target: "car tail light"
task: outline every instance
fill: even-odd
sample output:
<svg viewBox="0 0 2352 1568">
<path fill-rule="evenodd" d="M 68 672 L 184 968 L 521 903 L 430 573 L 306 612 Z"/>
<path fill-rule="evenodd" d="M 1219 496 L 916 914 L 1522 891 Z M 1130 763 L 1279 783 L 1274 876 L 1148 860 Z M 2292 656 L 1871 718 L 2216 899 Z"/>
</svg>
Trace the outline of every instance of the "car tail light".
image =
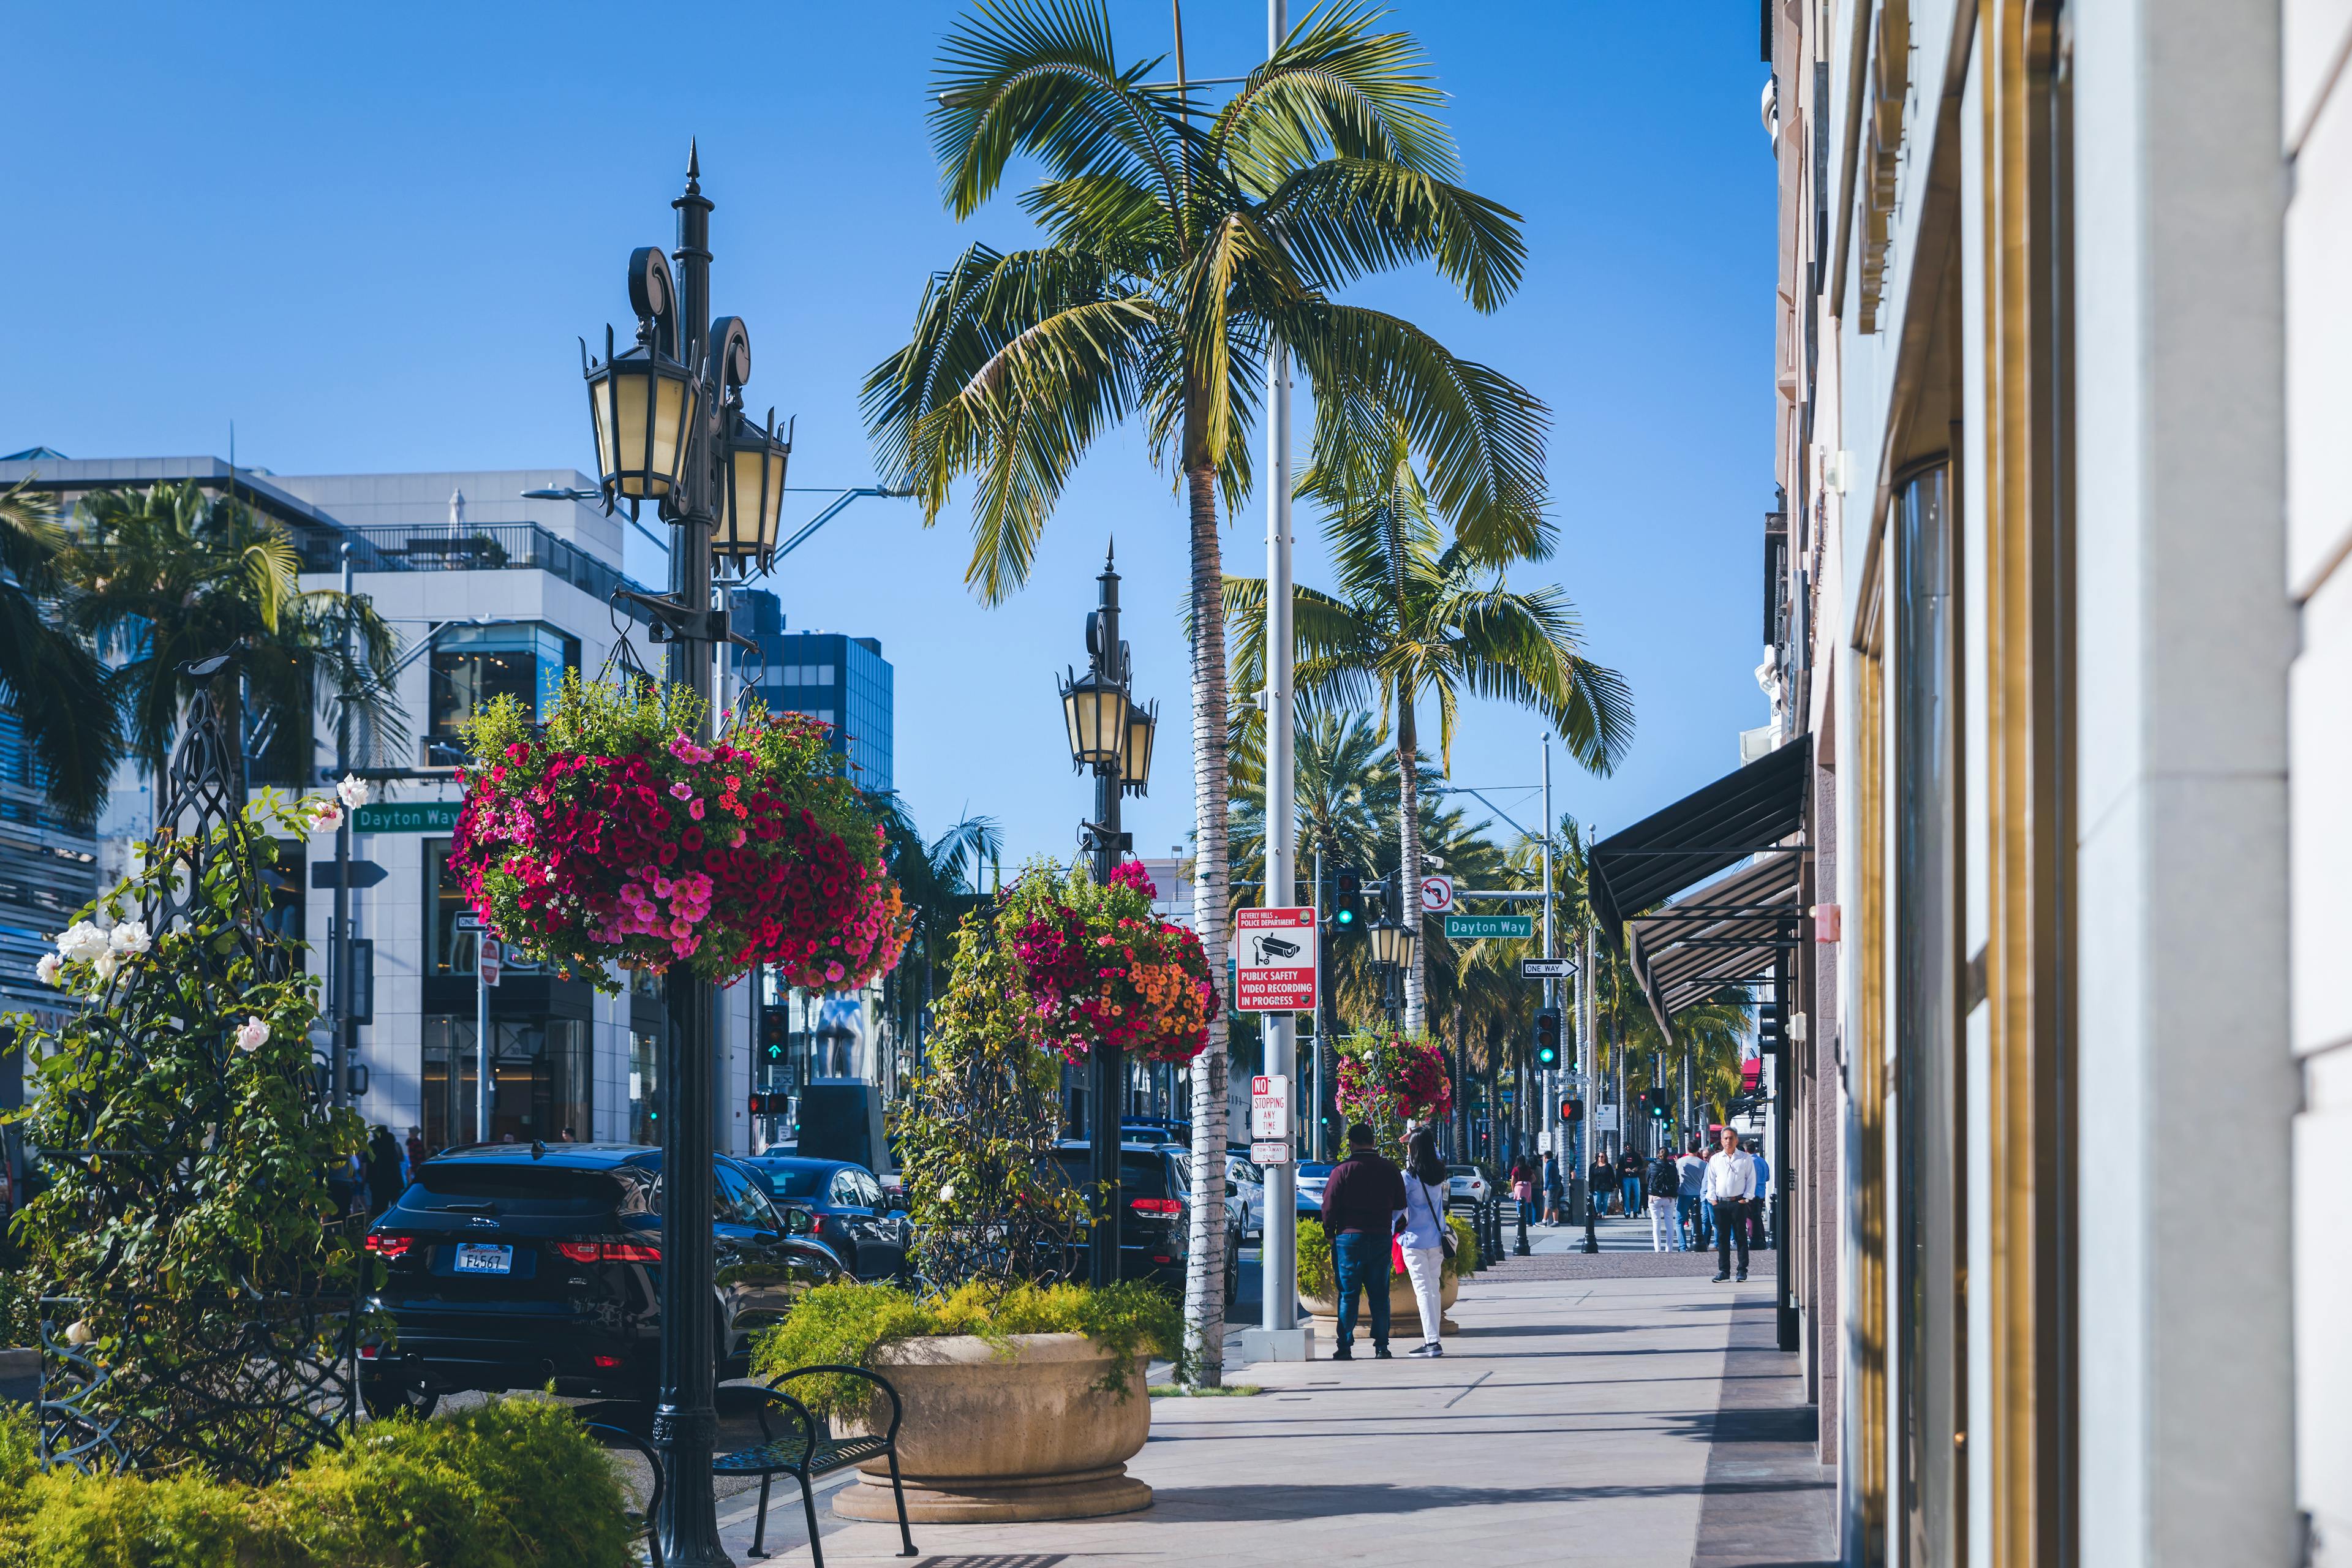
<svg viewBox="0 0 2352 1568">
<path fill-rule="evenodd" d="M 606 1243 L 602 1245 L 601 1253 L 604 1261 L 612 1262 L 656 1263 L 661 1262 L 661 1251 L 657 1245 L 632 1243 Z"/>
<path fill-rule="evenodd" d="M 622 1358 L 617 1355 L 599 1353 L 592 1356 L 592 1363 L 594 1367 L 601 1370 L 608 1370 L 619 1368 L 623 1363 Z"/>
<path fill-rule="evenodd" d="M 1169 1265 L 1173 1263 L 1174 1259 L 1171 1256 L 1164 1255 L 1155 1255 L 1151 1260 L 1158 1265 Z"/>
<path fill-rule="evenodd" d="M 376 1253 L 389 1260 L 404 1257 L 413 1245 L 414 1238 L 409 1237 L 379 1235 L 372 1233 L 365 1237 L 364 1245 L 366 1250 Z"/>
<path fill-rule="evenodd" d="M 360 1358 L 365 1360 L 378 1359 L 380 1352 L 380 1346 L 371 1343 L 360 1345 L 358 1352 Z"/>
<path fill-rule="evenodd" d="M 1131 1201 L 1130 1206 L 1138 1213 L 1159 1215 L 1176 1215 L 1182 1212 L 1182 1205 L 1174 1199 L 1139 1198 Z"/>
<path fill-rule="evenodd" d="M 590 1242 L 558 1242 L 557 1248 L 563 1258 L 577 1263 L 594 1263 L 600 1259 L 600 1244 Z"/>
</svg>

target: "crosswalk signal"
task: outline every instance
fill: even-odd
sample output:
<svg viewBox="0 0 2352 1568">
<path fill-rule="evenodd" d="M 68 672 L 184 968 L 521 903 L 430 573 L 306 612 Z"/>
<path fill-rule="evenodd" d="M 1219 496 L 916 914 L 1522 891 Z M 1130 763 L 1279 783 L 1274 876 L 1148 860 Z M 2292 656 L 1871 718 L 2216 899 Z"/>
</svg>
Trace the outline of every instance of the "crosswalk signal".
<svg viewBox="0 0 2352 1568">
<path fill-rule="evenodd" d="M 1538 1067 L 1553 1068 L 1559 1063 L 1561 1041 L 1562 1014 L 1558 1008 L 1546 1008 L 1538 1013 L 1536 1023 L 1536 1057 Z"/>
<path fill-rule="evenodd" d="M 1560 1117 L 1563 1121 L 1572 1123 L 1580 1121 L 1582 1110 L 1581 1100 L 1575 1098 L 1566 1098 L 1560 1103 Z"/>
</svg>

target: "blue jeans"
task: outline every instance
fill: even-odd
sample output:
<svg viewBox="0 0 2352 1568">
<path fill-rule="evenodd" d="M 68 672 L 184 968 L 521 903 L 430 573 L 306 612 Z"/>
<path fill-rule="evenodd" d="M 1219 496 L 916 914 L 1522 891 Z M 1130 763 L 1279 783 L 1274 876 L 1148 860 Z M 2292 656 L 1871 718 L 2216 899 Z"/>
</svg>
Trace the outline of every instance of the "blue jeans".
<svg viewBox="0 0 2352 1568">
<path fill-rule="evenodd" d="M 1339 1294 L 1337 1331 L 1339 1350 L 1349 1349 L 1354 1340 L 1359 1289 L 1370 1296 L 1371 1340 L 1376 1347 L 1386 1347 L 1391 1331 L 1390 1287 L 1391 1270 L 1389 1238 L 1372 1232 L 1344 1232 L 1334 1239 L 1334 1259 Z"/>
<path fill-rule="evenodd" d="M 1627 1216 L 1633 1216 L 1643 1210 L 1643 1181 L 1638 1177 L 1623 1177 L 1621 1182 L 1621 1212 Z"/>
<path fill-rule="evenodd" d="M 1711 1244 L 1711 1237 L 1706 1226 L 1705 1206 L 1697 1195 L 1685 1195 L 1678 1198 L 1678 1216 L 1689 1238 L 1688 1247 L 1694 1250 L 1703 1250 Z"/>
</svg>

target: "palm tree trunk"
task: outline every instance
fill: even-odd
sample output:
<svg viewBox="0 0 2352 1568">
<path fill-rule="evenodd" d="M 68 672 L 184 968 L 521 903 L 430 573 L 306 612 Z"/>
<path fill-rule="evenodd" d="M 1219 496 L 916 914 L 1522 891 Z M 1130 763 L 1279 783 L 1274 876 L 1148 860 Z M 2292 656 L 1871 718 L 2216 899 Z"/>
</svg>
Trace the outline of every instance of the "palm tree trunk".
<svg viewBox="0 0 2352 1568">
<path fill-rule="evenodd" d="M 1213 984 L 1223 988 L 1227 949 L 1227 683 L 1223 607 L 1223 578 L 1213 468 L 1203 460 L 1187 464 L 1191 521 L 1192 719 L 1196 831 L 1194 924 Z M 1208 1047 L 1192 1063 L 1192 1185 L 1185 1306 L 1196 1384 L 1213 1387 L 1222 1385 L 1226 1260 L 1225 1163 L 1227 1142 L 1227 1021 L 1223 1010 L 1211 1025 Z"/>
<path fill-rule="evenodd" d="M 1409 1036 L 1425 1028 L 1424 958 L 1423 952 L 1419 885 L 1422 874 L 1417 773 L 1417 742 L 1414 707 L 1410 691 L 1401 688 L 1398 701 L 1398 761 L 1400 771 L 1400 857 L 1398 919 L 1416 935 L 1404 979 L 1403 1028 Z"/>
<path fill-rule="evenodd" d="M 1468 1056 L 1464 1017 L 1464 1004 L 1457 999 L 1453 1010 L 1454 1115 L 1456 1132 L 1454 1146 L 1457 1159 L 1467 1160 L 1470 1144 L 1470 1118 L 1467 1074 Z"/>
</svg>

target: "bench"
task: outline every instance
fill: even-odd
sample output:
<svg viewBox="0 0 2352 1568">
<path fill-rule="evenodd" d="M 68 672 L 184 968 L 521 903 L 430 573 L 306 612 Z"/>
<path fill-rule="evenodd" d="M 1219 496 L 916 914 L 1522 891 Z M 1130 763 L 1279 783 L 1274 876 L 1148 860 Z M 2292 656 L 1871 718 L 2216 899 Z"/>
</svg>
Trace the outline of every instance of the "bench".
<svg viewBox="0 0 2352 1568">
<path fill-rule="evenodd" d="M 758 1391 L 763 1398 L 757 1411 L 763 1440 L 760 1445 L 717 1457 L 713 1463 L 714 1475 L 760 1478 L 759 1514 L 749 1555 L 764 1559 L 764 1533 L 772 1481 L 779 1475 L 792 1475 L 800 1484 L 806 1516 L 812 1553 L 816 1568 L 822 1568 L 823 1557 L 812 1480 L 877 1458 L 887 1458 L 902 1539 L 901 1558 L 919 1555 L 912 1542 L 895 1443 L 904 1412 L 899 1395 L 887 1379 L 863 1368 L 842 1364 L 824 1364 L 803 1368 L 778 1377 Z M 850 1375 L 869 1382 L 887 1396 L 892 1413 L 884 1435 L 838 1438 L 828 1436 L 804 1404 L 783 1391 L 780 1385 L 803 1377 L 824 1374 Z M 782 1404 L 797 1418 L 799 1430 L 778 1437 L 769 1421 L 768 1405 Z"/>
<path fill-rule="evenodd" d="M 664 1473 L 660 1456 L 644 1438 L 622 1427 L 607 1423 L 593 1422 L 584 1424 L 584 1431 L 597 1435 L 606 1448 L 617 1447 L 630 1450 L 646 1462 L 651 1474 L 650 1494 L 642 1511 L 625 1510 L 624 1516 L 635 1532 L 644 1535 L 651 1568 L 663 1568 L 656 1526 L 664 1488 Z"/>
</svg>

